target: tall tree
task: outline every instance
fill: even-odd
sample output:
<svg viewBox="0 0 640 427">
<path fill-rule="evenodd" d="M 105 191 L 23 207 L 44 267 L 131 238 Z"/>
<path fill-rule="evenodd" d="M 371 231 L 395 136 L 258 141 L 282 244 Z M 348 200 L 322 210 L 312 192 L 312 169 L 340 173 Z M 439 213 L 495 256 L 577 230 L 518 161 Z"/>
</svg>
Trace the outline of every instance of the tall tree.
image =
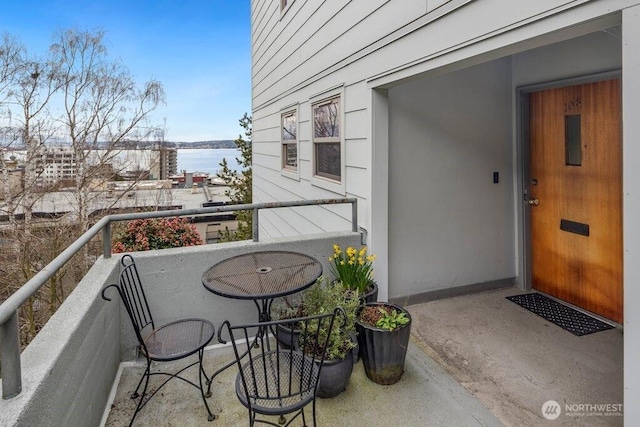
<svg viewBox="0 0 640 427">
<path fill-rule="evenodd" d="M 242 168 L 240 172 L 230 168 L 225 158 L 220 164 L 222 170 L 217 173 L 217 177 L 221 178 L 229 188 L 224 194 L 229 198 L 232 204 L 248 204 L 252 203 L 252 119 L 246 112 L 239 122 L 240 126 L 244 129 L 244 137 L 241 135 L 234 141 L 240 151 L 240 158 L 236 158 L 237 163 Z M 236 212 L 236 217 L 238 224 L 237 230 L 235 232 L 227 228 L 223 231 L 220 231 L 220 242 L 223 242 L 252 239 L 252 211 L 245 210 Z"/>
<path fill-rule="evenodd" d="M 1 66 L 5 79 L 10 71 L 11 79 L 6 79 L 2 98 L 4 102 L 3 117 L 4 117 L 3 138 L 4 145 L 19 144 L 26 149 L 27 157 L 24 165 L 21 188 L 17 190 L 12 186 L 7 166 L 3 168 L 4 208 L 12 225 L 10 239 L 15 245 L 14 255 L 4 277 L 11 284 L 10 289 L 28 280 L 43 267 L 42 246 L 40 238 L 34 231 L 33 210 L 35 204 L 42 195 L 37 189 L 40 167 L 39 158 L 43 144 L 55 134 L 55 124 L 50 115 L 50 104 L 58 89 L 55 66 L 47 60 L 31 55 L 13 38 L 5 36 L 2 49 L 4 60 L 12 62 Z M 36 322 L 35 307 L 38 298 L 31 298 L 22 309 L 26 320 L 22 325 L 28 337 L 36 334 Z M 16 218 L 19 213 L 22 218 L 21 222 Z M 57 284 L 52 289 L 57 292 Z M 51 244 L 50 238 L 44 241 Z M 9 52 L 14 52 L 9 56 L 5 56 Z M 55 277 L 51 283 L 57 283 Z"/>
<path fill-rule="evenodd" d="M 51 51 L 58 65 L 58 77 L 64 99 L 64 112 L 60 120 L 64 132 L 73 149 L 76 165 L 75 192 L 77 203 L 78 224 L 82 232 L 89 228 L 90 185 L 101 165 L 107 164 L 124 143 L 134 143 L 156 135 L 160 130 L 148 123 L 150 114 L 166 99 L 162 83 L 152 79 L 139 88 L 124 65 L 108 59 L 102 32 L 68 30 L 57 33 Z M 89 167 L 88 160 L 90 156 L 97 157 L 97 167 Z M 103 182 L 108 178 L 102 177 Z"/>
<path fill-rule="evenodd" d="M 151 80 L 139 87 L 124 65 L 108 58 L 101 32 L 68 30 L 56 33 L 48 55 L 43 59 L 32 56 L 13 38 L 6 35 L 0 42 L 0 152 L 14 144 L 27 151 L 21 189 L 12 188 L 4 151 L 0 153 L 2 179 L 0 215 L 8 215 L 15 226 L 1 230 L 4 245 L 0 249 L 0 301 L 46 265 L 90 226 L 89 215 L 95 208 L 93 201 L 102 192 L 93 190 L 99 188 L 106 192 L 105 180 L 110 179 L 110 166 L 124 147 L 136 146 L 139 141 L 155 139 L 164 134 L 162 127 L 150 124 L 150 115 L 164 100 L 164 89 L 158 81 Z M 62 218 L 32 219 L 35 203 L 47 192 L 58 190 L 57 185 L 43 186 L 42 174 L 45 154 L 52 140 L 72 150 L 76 176 L 71 194 L 78 212 Z M 89 248 L 85 247 L 84 252 L 61 270 L 21 309 L 21 334 L 23 345 L 28 342 L 57 308 L 90 266 Z M 12 248 L 7 248 L 6 241 L 14 242 Z M 115 205 L 117 196 L 109 200 Z"/>
<path fill-rule="evenodd" d="M 15 227 L 15 218 L 13 214 L 16 204 L 15 192 L 11 184 L 12 180 L 9 174 L 9 169 L 6 163 L 6 157 L 4 150 L 19 140 L 19 133 L 14 128 L 11 123 L 12 112 L 11 105 L 11 99 L 15 91 L 15 86 L 23 60 L 24 48 L 15 37 L 8 34 L 4 34 L 0 43 L 0 117 L 5 119 L 0 127 L 0 166 L 2 173 L 2 192 L 0 196 L 4 201 L 7 208 L 6 213 Z"/>
</svg>

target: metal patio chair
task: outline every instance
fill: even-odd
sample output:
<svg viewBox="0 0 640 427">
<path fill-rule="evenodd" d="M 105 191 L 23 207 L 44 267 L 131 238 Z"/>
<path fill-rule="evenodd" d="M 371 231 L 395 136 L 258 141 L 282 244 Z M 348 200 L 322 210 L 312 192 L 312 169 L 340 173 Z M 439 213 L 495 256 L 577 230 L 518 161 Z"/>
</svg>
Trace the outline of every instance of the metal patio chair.
<svg viewBox="0 0 640 427">
<path fill-rule="evenodd" d="M 236 378 L 236 393 L 239 400 L 249 410 L 249 425 L 253 426 L 257 422 L 277 426 L 284 425 L 289 426 L 300 414 L 306 427 L 304 408 L 311 403 L 313 408 L 313 425 L 316 426 L 316 393 L 328 340 L 336 319 L 337 314 L 343 312 L 339 308 L 327 314 L 291 319 L 232 326 L 227 320 L 222 324 L 218 332 L 218 339 L 222 344 L 227 342 L 220 337 L 225 327 L 232 343 L 239 371 Z M 301 330 L 298 342 L 294 342 L 294 334 L 289 334 L 289 342 L 285 343 L 274 339 L 269 332 L 277 330 L 278 326 Z M 278 423 L 257 418 L 258 414 L 270 416 L 279 416 Z M 287 423 L 283 415 L 295 413 Z M 309 337 L 321 337 L 315 339 Z"/>
<path fill-rule="evenodd" d="M 129 424 L 131 426 L 139 412 L 163 386 L 173 378 L 178 378 L 199 389 L 210 421 L 215 419 L 206 400 L 210 393 L 205 394 L 203 386 L 203 376 L 207 384 L 211 381 L 204 371 L 202 364 L 204 347 L 213 339 L 215 332 L 214 325 L 207 320 L 195 318 L 180 319 L 159 327 L 155 325 L 135 262 L 131 255 L 124 255 L 121 260 L 122 268 L 118 284 L 112 284 L 102 289 L 102 299 L 112 301 L 105 293 L 110 288 L 116 288 L 126 309 L 131 321 L 140 346 L 140 352 L 145 356 L 147 364 L 146 369 L 135 390 L 131 395 L 132 399 L 139 399 L 135 412 Z M 188 357 L 196 353 L 198 354 L 198 360 L 174 373 L 162 372 L 151 372 L 151 363 L 174 361 Z M 165 375 L 169 377 L 145 399 L 149 382 L 149 377 L 154 375 Z M 181 376 L 182 372 L 197 364 L 199 372 L 199 385 Z M 138 391 L 144 381 L 144 386 L 141 395 Z"/>
</svg>

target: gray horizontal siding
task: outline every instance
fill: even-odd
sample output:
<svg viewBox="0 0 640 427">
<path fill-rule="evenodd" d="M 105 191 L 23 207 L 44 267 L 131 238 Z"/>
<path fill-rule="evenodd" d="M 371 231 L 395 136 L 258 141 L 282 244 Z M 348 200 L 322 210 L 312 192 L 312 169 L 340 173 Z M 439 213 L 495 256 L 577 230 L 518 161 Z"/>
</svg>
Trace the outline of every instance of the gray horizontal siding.
<svg viewBox="0 0 640 427">
<path fill-rule="evenodd" d="M 422 0 L 394 0 L 380 1 L 353 0 L 348 2 L 342 1 L 323 2 L 317 1 L 295 2 L 283 19 L 273 24 L 260 47 L 254 51 L 253 77 L 254 109 L 258 109 L 269 103 L 279 101 L 282 96 L 338 71 L 342 68 L 353 65 L 346 83 L 371 77 L 414 63 L 437 57 L 464 46 L 534 22 L 541 19 L 588 2 L 587 0 L 542 0 L 534 2 L 525 1 L 488 0 L 478 1 L 458 0 L 429 2 Z"/>
</svg>

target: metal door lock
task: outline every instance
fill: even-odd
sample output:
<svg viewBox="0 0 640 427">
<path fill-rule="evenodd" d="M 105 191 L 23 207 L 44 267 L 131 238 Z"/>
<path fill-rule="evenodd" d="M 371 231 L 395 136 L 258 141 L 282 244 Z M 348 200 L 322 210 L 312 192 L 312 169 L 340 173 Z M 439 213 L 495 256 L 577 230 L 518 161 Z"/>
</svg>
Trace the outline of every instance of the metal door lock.
<svg viewBox="0 0 640 427">
<path fill-rule="evenodd" d="M 527 201 L 529 205 L 538 206 L 539 204 L 539 200 L 536 198 L 532 199 Z"/>
</svg>

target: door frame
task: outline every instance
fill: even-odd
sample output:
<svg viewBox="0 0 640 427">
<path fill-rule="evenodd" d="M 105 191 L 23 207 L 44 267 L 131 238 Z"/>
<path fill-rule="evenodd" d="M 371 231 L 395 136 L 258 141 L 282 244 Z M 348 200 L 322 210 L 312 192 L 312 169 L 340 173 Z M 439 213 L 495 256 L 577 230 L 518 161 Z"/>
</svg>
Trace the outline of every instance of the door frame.
<svg viewBox="0 0 640 427">
<path fill-rule="evenodd" d="M 519 277 L 520 286 L 525 291 L 530 292 L 532 288 L 532 244 L 530 220 L 530 208 L 524 204 L 525 198 L 531 191 L 530 185 L 529 120 L 529 95 L 533 92 L 569 86 L 572 86 L 619 78 L 622 86 L 622 69 L 617 69 L 608 71 L 549 81 L 517 87 L 515 91 L 516 123 L 516 169 L 515 202 L 516 206 L 518 246 L 520 252 L 519 261 L 520 272 Z M 623 224 L 623 237 L 624 235 L 624 222 Z"/>
</svg>

